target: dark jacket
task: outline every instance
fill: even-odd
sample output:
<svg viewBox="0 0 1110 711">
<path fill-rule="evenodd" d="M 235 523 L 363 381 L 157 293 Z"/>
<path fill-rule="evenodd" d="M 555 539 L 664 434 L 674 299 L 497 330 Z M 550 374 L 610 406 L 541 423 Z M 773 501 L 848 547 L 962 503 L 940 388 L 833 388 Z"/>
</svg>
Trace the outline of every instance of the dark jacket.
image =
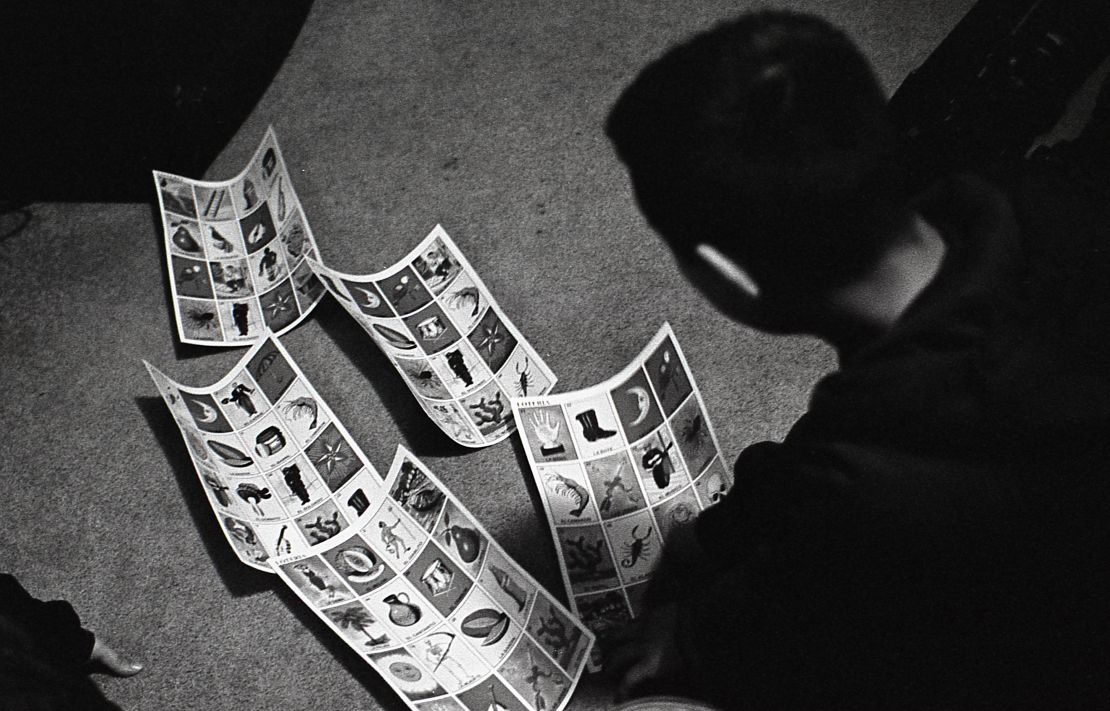
<svg viewBox="0 0 1110 711">
<path fill-rule="evenodd" d="M 725 707 L 1045 708 L 1110 706 L 1110 260 L 1110 182 L 1079 182 L 1062 167 L 1042 162 L 999 173 L 1004 189 L 976 177 L 947 180 L 922 197 L 920 209 L 945 237 L 948 250 L 937 277 L 889 332 L 847 358 L 814 391 L 809 409 L 781 443 L 764 442 L 746 448 L 736 463 L 734 492 L 698 519 L 697 536 L 715 571 L 708 582 L 686 593 L 679 635 L 693 682 Z"/>
<path fill-rule="evenodd" d="M 70 604 L 63 601 L 43 602 L 31 596 L 12 575 L 0 574 L 0 709 L 7 711 L 109 711 L 118 708 L 105 700 L 87 675 L 87 666 L 95 641 L 94 634 L 82 627 L 78 616 Z"/>
</svg>

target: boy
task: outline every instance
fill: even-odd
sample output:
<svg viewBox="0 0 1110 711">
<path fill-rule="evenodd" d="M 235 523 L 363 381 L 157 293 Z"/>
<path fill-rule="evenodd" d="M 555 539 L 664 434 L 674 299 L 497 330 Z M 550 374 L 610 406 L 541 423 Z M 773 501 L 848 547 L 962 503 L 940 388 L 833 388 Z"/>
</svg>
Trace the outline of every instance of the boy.
<svg viewBox="0 0 1110 711">
<path fill-rule="evenodd" d="M 1110 194 L 1105 146 L 1110 102 L 1104 89 L 1090 126 L 1073 145 L 1042 160 L 989 167 L 993 177 L 949 177 L 914 196 L 885 98 L 867 63 L 844 35 L 816 17 L 761 11 L 704 33 L 653 62 L 625 91 L 610 115 L 607 130 L 630 174 L 639 206 L 697 288 L 737 321 L 769 332 L 814 334 L 835 347 L 840 369 L 816 386 L 808 412 L 780 443 L 764 442 L 745 448 L 736 464 L 734 491 L 669 544 L 644 616 L 624 633 L 606 663 L 621 681 L 621 692 L 680 688 L 727 708 L 1054 708 L 1110 704 L 1110 486 L 1104 473 L 1110 454 L 1110 381 L 1103 351 L 1110 338 Z"/>
</svg>

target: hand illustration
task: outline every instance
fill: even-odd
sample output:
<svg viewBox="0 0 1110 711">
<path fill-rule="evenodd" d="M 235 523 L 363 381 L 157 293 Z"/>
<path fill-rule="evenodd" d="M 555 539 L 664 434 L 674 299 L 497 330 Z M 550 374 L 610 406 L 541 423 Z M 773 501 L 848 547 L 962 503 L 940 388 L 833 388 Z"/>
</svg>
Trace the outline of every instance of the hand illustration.
<svg viewBox="0 0 1110 711">
<path fill-rule="evenodd" d="M 542 447 L 546 449 L 553 449 L 558 447 L 558 439 L 561 426 L 558 420 L 549 412 L 532 413 L 531 417 L 532 423 L 532 427 L 536 435 L 540 440 Z"/>
</svg>

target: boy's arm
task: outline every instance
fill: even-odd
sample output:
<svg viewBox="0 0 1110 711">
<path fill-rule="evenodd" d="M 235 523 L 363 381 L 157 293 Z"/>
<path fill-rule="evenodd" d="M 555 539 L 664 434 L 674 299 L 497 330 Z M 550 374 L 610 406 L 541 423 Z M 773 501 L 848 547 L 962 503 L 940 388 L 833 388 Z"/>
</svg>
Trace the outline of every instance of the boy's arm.
<svg viewBox="0 0 1110 711">
<path fill-rule="evenodd" d="M 51 660 L 60 665 L 70 667 L 78 667 L 88 662 L 95 644 L 95 635 L 82 627 L 79 617 L 72 606 L 67 602 L 59 600 L 45 602 L 32 597 L 12 575 L 0 573 L 0 614 L 7 618 L 12 624 L 25 631 L 42 653 L 49 654 Z"/>
<path fill-rule="evenodd" d="M 642 691 L 688 691 L 675 682 L 691 685 L 690 694 L 720 699 L 747 697 L 774 703 L 790 703 L 777 695 L 797 693 L 797 685 L 788 682 L 789 674 L 799 673 L 799 657 L 812 656 L 813 635 L 826 636 L 836 624 L 858 613 L 840 605 L 858 592 L 870 566 L 860 564 L 887 558 L 887 553 L 866 543 L 876 524 L 853 499 L 849 479 L 840 471 L 831 452 L 763 442 L 746 449 L 737 461 L 734 491 L 688 526 L 669 538 L 645 602 L 649 610 L 618 637 L 605 665 L 618 681 L 620 694 Z M 820 684 L 838 683 L 832 662 Z"/>
<path fill-rule="evenodd" d="M 76 669 L 90 663 L 113 675 L 130 676 L 141 670 L 141 665 L 125 661 L 109 646 L 90 631 L 82 627 L 78 614 L 68 602 L 57 600 L 44 602 L 30 595 L 11 574 L 0 574 L 0 614 L 9 624 L 2 627 L 20 636 L 20 640 L 0 640 L 5 645 L 13 642 L 33 645 L 37 653 L 58 666 Z"/>
</svg>

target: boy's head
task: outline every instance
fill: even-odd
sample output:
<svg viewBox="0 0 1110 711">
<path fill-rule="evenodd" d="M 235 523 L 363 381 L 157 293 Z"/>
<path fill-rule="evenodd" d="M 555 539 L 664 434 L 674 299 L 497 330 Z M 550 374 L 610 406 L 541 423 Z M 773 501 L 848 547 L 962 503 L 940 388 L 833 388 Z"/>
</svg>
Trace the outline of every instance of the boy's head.
<svg viewBox="0 0 1110 711">
<path fill-rule="evenodd" d="M 752 292 L 796 302 L 853 281 L 871 267 L 911 216 L 895 160 L 896 138 L 887 115 L 886 99 L 866 60 L 842 33 L 816 17 L 784 12 L 758 12 L 721 25 L 673 49 L 644 69 L 618 100 L 608 119 L 607 132 L 630 173 L 641 210 L 687 268 L 710 255 L 736 265 L 755 282 Z M 790 324 L 764 324 L 740 314 L 742 319 L 764 327 L 790 329 Z"/>
</svg>

